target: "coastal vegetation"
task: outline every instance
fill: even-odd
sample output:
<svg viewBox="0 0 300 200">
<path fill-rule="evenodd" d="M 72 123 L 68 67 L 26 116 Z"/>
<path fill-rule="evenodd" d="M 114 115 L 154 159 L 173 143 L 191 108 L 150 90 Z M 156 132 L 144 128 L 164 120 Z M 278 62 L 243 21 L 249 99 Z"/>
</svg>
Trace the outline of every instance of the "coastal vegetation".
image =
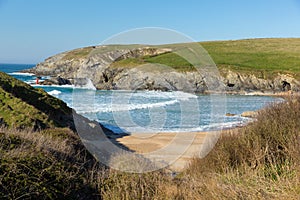
<svg viewBox="0 0 300 200">
<path fill-rule="evenodd" d="M 5 74 L 1 74 L 1 102 L 6 104 L 1 109 L 2 127 L 0 131 L 0 199 L 27 199 L 31 198 L 52 199 L 64 198 L 69 199 L 269 199 L 299 199 L 300 178 L 300 142 L 299 138 L 300 128 L 300 97 L 290 97 L 284 102 L 271 105 L 258 113 L 257 120 L 245 127 L 226 132 L 221 137 L 213 150 L 203 159 L 195 158 L 184 171 L 174 176 L 164 169 L 154 172 L 142 174 L 132 174 L 116 171 L 103 166 L 92 157 L 82 144 L 77 134 L 68 127 L 60 128 L 47 110 L 42 110 L 43 106 L 50 110 L 53 105 L 52 112 L 68 114 L 71 110 L 59 100 L 49 96 L 43 91 L 33 88 Z M 43 119 L 46 125 L 33 130 L 35 119 Z M 27 114 L 35 110 L 41 115 L 35 115 Z M 7 119 L 11 117 L 19 120 L 13 123 Z M 43 97 L 39 101 L 29 100 L 37 97 Z M 26 116 L 19 119 L 18 114 Z M 30 116 L 33 120 L 27 121 Z M 20 124 L 23 126 L 14 126 Z"/>
<path fill-rule="evenodd" d="M 0 135 L 0 199 L 61 199 L 65 197 L 68 199 L 92 199 L 96 197 L 97 191 L 95 185 L 96 181 L 93 172 L 102 173 L 101 167 L 96 162 L 86 151 L 78 138 L 70 129 L 62 128 L 49 129 L 42 131 L 23 130 L 0 128 Z"/>
<path fill-rule="evenodd" d="M 203 194 L 212 199 L 267 199 L 271 198 L 280 199 L 298 199 L 300 184 L 299 177 L 300 173 L 299 169 L 300 143 L 299 137 L 300 131 L 300 101 L 299 97 L 289 98 L 285 102 L 272 105 L 260 111 L 255 122 L 247 126 L 237 130 L 233 130 L 231 134 L 223 135 L 209 155 L 203 159 L 197 159 L 193 160 L 185 173 L 183 177 L 193 180 L 193 183 L 186 183 L 186 187 L 190 187 L 199 188 L 194 191 L 182 190 L 187 192 L 186 196 L 196 195 L 200 199 Z"/>
<path fill-rule="evenodd" d="M 259 74 L 263 77 L 273 76 L 278 73 L 288 73 L 296 77 L 300 76 L 299 70 L 300 62 L 300 38 L 267 38 L 265 39 L 248 39 L 242 40 L 222 41 L 202 42 L 198 43 L 205 49 L 215 62 L 219 69 L 229 69 L 234 71 L 247 73 L 248 72 Z M 190 63 L 183 58 L 174 53 L 170 52 L 152 56 L 147 56 L 135 58 L 130 58 L 123 60 L 117 61 L 111 65 L 117 67 L 132 67 L 148 63 L 157 63 L 169 66 L 179 71 L 192 71 L 196 69 Z M 67 52 L 64 58 L 66 60 L 79 59 L 87 56 L 94 51 L 100 53 L 114 50 L 118 48 L 125 48 L 125 46 L 111 45 L 113 46 L 106 46 L 95 51 L 95 48 L 91 47 L 82 48 Z M 159 48 L 166 48 L 171 47 L 176 50 L 186 46 L 186 44 L 175 44 L 173 45 L 166 45 L 152 46 Z M 139 47 L 141 46 L 133 45 L 132 47 Z"/>
<path fill-rule="evenodd" d="M 9 76 L 1 71 L 0 74 L 0 124 L 13 128 L 26 128 L 39 129 L 55 127 L 62 127 L 71 126 L 71 122 L 72 110 L 62 101 L 50 95 L 41 89 L 35 89 L 29 85 Z"/>
</svg>

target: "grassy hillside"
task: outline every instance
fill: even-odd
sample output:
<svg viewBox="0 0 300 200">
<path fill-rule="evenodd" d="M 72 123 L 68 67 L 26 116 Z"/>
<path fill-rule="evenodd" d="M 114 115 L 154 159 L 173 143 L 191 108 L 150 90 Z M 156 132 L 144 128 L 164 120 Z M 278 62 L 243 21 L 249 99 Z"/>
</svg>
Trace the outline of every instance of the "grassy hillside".
<svg viewBox="0 0 300 200">
<path fill-rule="evenodd" d="M 224 41 L 202 42 L 199 43 L 209 54 L 220 69 L 230 69 L 234 71 L 245 72 L 263 73 L 267 75 L 271 75 L 280 72 L 285 73 L 289 73 L 296 76 L 300 76 L 300 38 L 277 38 L 275 39 L 253 39 Z M 142 64 L 149 63 L 158 63 L 170 66 L 179 71 L 190 71 L 194 70 L 191 64 L 176 54 L 172 53 L 166 53 L 159 55 L 150 57 L 148 56 L 117 61 L 111 65 L 114 67 L 135 67 Z M 96 50 L 90 47 L 74 50 L 67 53 L 64 59 L 76 59 L 89 56 L 91 52 L 101 53 L 126 47 L 127 46 L 115 45 L 107 46 Z M 159 47 L 169 47 L 171 46 L 176 49 L 179 49 L 185 46 L 185 44 L 177 44 L 173 45 L 168 45 L 156 46 Z M 132 45 L 129 47 L 140 47 L 142 46 Z"/>
<path fill-rule="evenodd" d="M 72 110 L 62 101 L 49 95 L 41 89 L 36 89 L 4 73 L 0 72 L 0 118 L 1 124 L 9 127 L 18 128 L 25 128 L 42 129 L 52 127 L 68 127 L 72 126 Z"/>
<path fill-rule="evenodd" d="M 229 41 L 206 42 L 200 43 L 209 53 L 215 62 L 219 67 L 223 67 L 230 68 L 234 70 L 244 70 L 249 71 L 262 70 L 268 72 L 285 72 L 295 74 L 299 74 L 300 70 L 300 38 L 296 39 L 260 39 Z"/>
<path fill-rule="evenodd" d="M 99 196 L 95 184 L 95 178 L 102 173 L 101 167 L 96 162 L 84 149 L 78 137 L 70 130 L 66 128 L 62 129 L 48 129 L 41 132 L 32 132 L 30 131 L 0 128 L 0 199 L 64 199 L 97 199 Z"/>
<path fill-rule="evenodd" d="M 93 183 L 93 179 L 92 172 L 96 174 L 103 171 L 97 169 L 101 167 L 86 150 L 80 141 L 79 137 L 68 127 L 72 127 L 72 110 L 62 101 L 49 95 L 44 91 L 40 89 L 36 89 L 4 73 L 0 72 L 0 199 L 60 199 L 64 197 L 68 199 L 82 199 L 87 198 L 89 199 L 98 197 L 96 187 Z"/>
</svg>

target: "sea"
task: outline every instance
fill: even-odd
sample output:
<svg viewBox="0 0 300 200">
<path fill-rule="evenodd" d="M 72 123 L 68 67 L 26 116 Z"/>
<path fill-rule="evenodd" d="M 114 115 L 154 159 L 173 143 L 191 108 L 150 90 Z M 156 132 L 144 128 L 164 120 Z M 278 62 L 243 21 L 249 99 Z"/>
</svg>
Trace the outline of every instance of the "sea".
<svg viewBox="0 0 300 200">
<path fill-rule="evenodd" d="M 21 70 L 31 68 L 35 66 L 34 64 L 0 64 L 0 71 L 4 72 L 37 88 L 42 88 L 48 93 L 62 100 L 69 106 L 73 108 L 77 113 L 102 124 L 107 128 L 117 133 L 150 132 L 181 132 L 204 131 L 212 131 L 226 129 L 244 125 L 252 121 L 253 119 L 242 117 L 241 114 L 246 111 L 255 111 L 275 103 L 283 101 L 281 98 L 265 96 L 239 95 L 234 95 L 216 94 L 208 95 L 194 94 L 177 91 L 164 92 L 162 91 L 126 91 L 116 90 L 112 91 L 106 90 L 96 90 L 91 81 L 85 87 L 76 87 L 72 85 L 62 86 L 55 85 L 49 86 L 43 86 L 36 84 L 36 75 L 28 73 L 20 73 Z M 41 77 L 42 81 L 50 77 Z"/>
</svg>

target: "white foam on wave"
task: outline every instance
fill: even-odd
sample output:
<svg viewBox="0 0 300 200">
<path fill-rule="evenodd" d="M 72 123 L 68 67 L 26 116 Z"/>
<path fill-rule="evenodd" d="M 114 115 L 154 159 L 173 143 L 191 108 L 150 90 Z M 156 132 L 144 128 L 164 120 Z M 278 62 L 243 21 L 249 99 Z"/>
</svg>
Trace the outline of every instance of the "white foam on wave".
<svg viewBox="0 0 300 200">
<path fill-rule="evenodd" d="M 94 113 L 113 112 L 119 112 L 126 111 L 143 109 L 147 109 L 161 107 L 174 104 L 178 102 L 177 100 L 169 100 L 171 101 L 167 101 L 155 103 L 137 104 L 99 104 L 95 106 L 91 107 L 89 107 L 86 105 L 77 105 L 75 106 L 75 110 L 77 110 L 77 112 L 81 114 Z"/>
<path fill-rule="evenodd" d="M 45 85 L 35 84 L 35 81 L 33 85 L 32 83 L 31 86 L 36 87 L 47 87 L 62 88 L 77 88 L 73 85 Z"/>
<path fill-rule="evenodd" d="M 11 72 L 13 73 L 8 73 L 9 75 L 13 75 L 26 76 L 32 76 L 36 75 L 32 73 L 28 73 L 16 72 Z"/>
<path fill-rule="evenodd" d="M 96 89 L 96 88 L 90 79 L 87 79 L 87 83 L 85 85 L 81 86 L 76 85 L 75 88 L 80 89 L 97 90 Z"/>
<path fill-rule="evenodd" d="M 99 100 L 92 101 L 84 101 L 87 99 L 82 99 L 80 98 L 73 102 L 75 103 L 74 108 L 78 113 L 82 114 L 86 114 L 114 112 L 120 112 L 136 110 L 156 108 L 163 107 L 174 104 L 179 103 L 182 101 L 187 101 L 191 99 L 196 99 L 197 97 L 196 95 L 188 93 L 176 91 L 174 92 L 150 91 L 136 92 L 125 91 L 119 92 L 121 91 L 116 91 L 111 95 L 112 99 L 116 99 L 111 102 L 104 103 L 96 102 Z M 135 102 L 130 102 L 130 99 L 135 99 Z M 96 98 L 93 95 L 89 98 Z M 156 100 L 159 99 L 159 102 Z"/>
<path fill-rule="evenodd" d="M 61 91 L 55 90 L 51 90 L 53 91 L 49 91 L 48 94 L 53 95 L 58 95 L 62 93 Z"/>
<path fill-rule="evenodd" d="M 61 88 L 65 88 L 80 89 L 92 90 L 96 90 L 96 89 L 91 80 L 88 80 L 87 84 L 82 86 L 76 85 L 44 85 L 36 84 L 34 81 L 34 84 L 30 84 L 34 87 L 48 87 Z M 33 82 L 28 82 L 31 83 Z"/>
<path fill-rule="evenodd" d="M 36 83 L 35 80 L 30 80 L 32 81 L 24 81 L 25 83 L 31 85 L 32 86 Z"/>
<path fill-rule="evenodd" d="M 180 91 L 164 92 L 166 91 L 145 91 L 141 92 L 133 93 L 134 96 L 138 96 L 150 98 L 156 98 L 154 97 L 161 98 L 169 98 L 174 99 L 181 100 L 185 101 L 193 98 L 197 98 L 197 95 L 190 93 L 188 93 Z"/>
<path fill-rule="evenodd" d="M 51 79 L 51 76 L 42 76 L 41 79 L 44 80 Z"/>
<path fill-rule="evenodd" d="M 188 93 L 180 91 L 174 91 L 176 92 L 172 92 L 170 96 L 176 99 L 184 101 L 188 101 L 186 100 L 197 98 L 197 95 L 190 93 Z"/>
<path fill-rule="evenodd" d="M 105 127 L 110 130 L 117 134 L 124 133 L 166 133 L 170 132 L 177 133 L 201 132 L 208 131 L 221 131 L 219 130 L 234 128 L 239 126 L 243 126 L 247 124 L 246 122 L 235 121 L 235 122 L 214 123 L 208 125 L 204 125 L 196 127 L 181 127 L 175 128 L 155 127 L 142 127 L 136 126 L 138 127 L 120 127 L 122 128 L 112 125 L 108 124 L 104 124 Z"/>
<path fill-rule="evenodd" d="M 27 83 L 34 87 L 39 87 L 44 88 L 42 87 L 47 88 L 49 87 L 54 88 L 64 88 L 79 89 L 86 89 L 88 88 L 72 85 L 44 85 L 36 84 L 36 82 L 34 81 L 32 82 L 28 81 L 25 83 Z"/>
</svg>

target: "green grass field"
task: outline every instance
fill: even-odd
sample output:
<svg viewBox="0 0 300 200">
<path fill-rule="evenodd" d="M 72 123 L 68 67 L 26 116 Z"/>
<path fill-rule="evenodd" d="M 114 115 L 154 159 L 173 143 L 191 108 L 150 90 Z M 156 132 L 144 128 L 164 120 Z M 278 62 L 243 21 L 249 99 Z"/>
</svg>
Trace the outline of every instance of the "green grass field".
<svg viewBox="0 0 300 200">
<path fill-rule="evenodd" d="M 215 62 L 218 66 L 223 67 L 230 68 L 234 70 L 240 70 L 253 71 L 258 70 L 270 72 L 284 72 L 288 73 L 297 74 L 300 72 L 300 39 L 256 39 L 252 40 L 225 41 L 215 42 L 206 42 L 200 43 L 209 53 Z"/>
<path fill-rule="evenodd" d="M 262 73 L 266 75 L 270 75 L 280 73 L 288 73 L 297 77 L 300 77 L 300 38 L 275 38 L 273 39 L 249 39 L 241 40 L 223 41 L 201 42 L 199 43 L 209 54 L 219 69 L 228 69 L 239 72 L 243 72 Z M 149 57 L 147 56 L 136 58 L 131 58 L 124 60 L 120 60 L 113 63 L 111 67 L 136 67 L 143 64 L 150 63 L 156 63 L 166 65 L 182 72 L 195 70 L 192 64 L 183 58 L 172 52 Z M 64 59 L 69 59 L 86 57 L 90 55 L 111 51 L 116 49 L 141 47 L 144 45 L 131 45 L 127 46 L 119 45 L 113 45 L 95 49 L 90 47 L 75 50 L 68 52 Z M 175 51 L 190 45 L 188 44 L 173 44 L 169 45 L 153 46 L 159 48 L 172 47 Z"/>
</svg>

